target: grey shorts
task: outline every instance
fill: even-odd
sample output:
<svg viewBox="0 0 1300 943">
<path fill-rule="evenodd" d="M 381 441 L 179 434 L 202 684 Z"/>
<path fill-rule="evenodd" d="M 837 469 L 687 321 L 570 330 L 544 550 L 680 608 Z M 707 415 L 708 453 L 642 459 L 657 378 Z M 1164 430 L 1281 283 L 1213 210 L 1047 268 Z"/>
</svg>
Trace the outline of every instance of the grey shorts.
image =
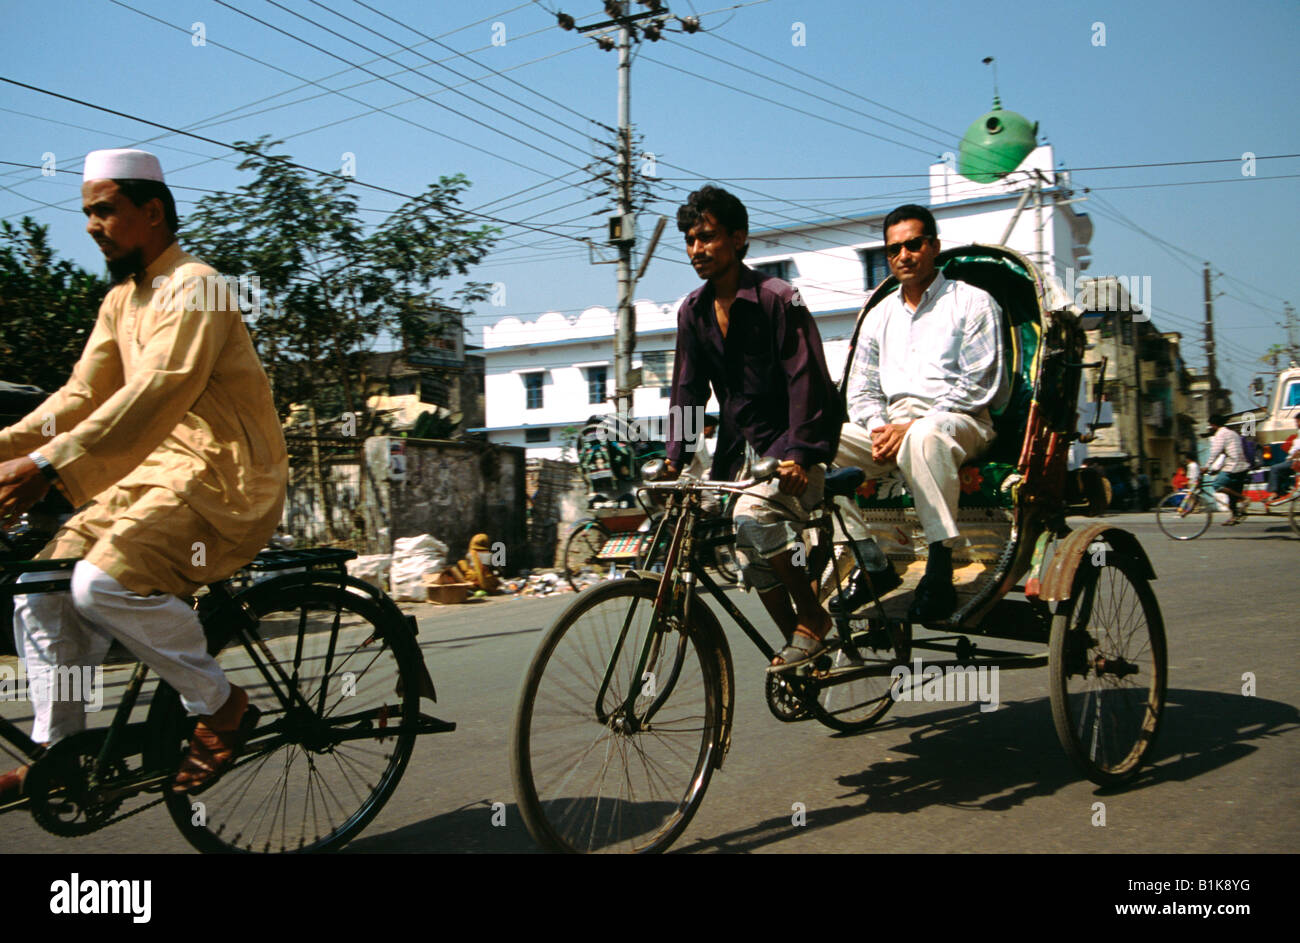
<svg viewBox="0 0 1300 943">
<path fill-rule="evenodd" d="M 810 513 L 823 502 L 825 471 L 823 465 L 815 465 L 808 470 L 808 485 L 803 494 L 797 497 L 779 492 L 779 479 L 774 478 L 753 487 L 737 500 L 734 511 L 737 550 L 742 564 L 742 577 L 745 586 L 762 592 L 775 588 L 780 583 L 767 560 L 794 547 L 805 539 L 803 528 L 798 525 L 809 520 Z M 752 464 L 762 458 L 747 444 L 745 463 L 740 475 L 741 479 L 749 477 Z"/>
</svg>

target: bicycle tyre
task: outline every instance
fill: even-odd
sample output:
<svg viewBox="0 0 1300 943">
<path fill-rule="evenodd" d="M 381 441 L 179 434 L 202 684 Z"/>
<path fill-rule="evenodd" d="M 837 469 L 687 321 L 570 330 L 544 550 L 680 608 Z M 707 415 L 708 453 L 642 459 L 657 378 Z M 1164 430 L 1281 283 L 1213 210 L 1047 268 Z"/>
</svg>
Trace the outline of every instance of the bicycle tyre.
<svg viewBox="0 0 1300 943">
<path fill-rule="evenodd" d="M 610 531 L 594 517 L 580 522 L 575 526 L 566 539 L 563 560 L 563 570 L 566 578 L 575 591 L 579 591 L 583 588 L 577 581 L 584 567 L 589 567 L 598 562 L 600 553 L 606 542 L 612 535 Z"/>
<path fill-rule="evenodd" d="M 892 677 L 887 673 L 867 676 L 838 684 L 823 687 L 814 694 L 804 698 L 809 714 L 821 724 L 839 732 L 856 733 L 873 726 L 888 712 L 895 702 L 892 691 Z M 855 639 L 864 650 L 862 663 L 879 669 L 900 663 L 891 643 L 885 641 L 889 629 L 873 629 L 873 635 L 879 635 L 881 649 L 871 649 L 861 631 L 865 630 L 865 621 L 853 620 Z M 854 664 L 843 649 L 838 648 L 827 656 L 829 660 L 828 670 L 845 670 Z M 906 626 L 906 637 L 910 642 L 910 626 Z M 872 655 L 872 651 L 881 651 L 884 655 Z"/>
<path fill-rule="evenodd" d="M 1296 537 L 1300 537 L 1300 497 L 1296 497 L 1290 503 L 1290 508 L 1288 518 L 1291 530 Z"/>
<path fill-rule="evenodd" d="M 272 691 L 267 674 L 256 666 L 229 618 L 207 627 L 209 648 L 233 682 L 241 684 L 264 713 L 241 758 L 223 777 L 191 796 L 164 791 L 168 812 L 186 840 L 201 852 L 306 853 L 336 850 L 354 837 L 382 810 L 403 775 L 413 749 L 419 716 L 420 650 L 408 627 L 370 598 L 325 582 L 287 584 L 273 579 L 235 597 L 258 622 L 252 631 L 276 658 L 312 710 L 301 706 L 290 712 Z M 160 684 L 160 754 L 174 769 L 184 755 L 193 724 L 172 688 Z M 364 777 L 359 785 L 350 781 L 351 776 Z"/>
<path fill-rule="evenodd" d="M 1162 617 L 1152 589 L 1134 560 L 1110 551 L 1099 566 L 1086 559 L 1080 562 L 1069 599 L 1061 604 L 1053 618 L 1049 644 L 1050 698 L 1054 725 L 1064 751 L 1087 778 L 1101 786 L 1116 786 L 1135 776 L 1156 739 L 1164 712 L 1167 677 L 1167 651 Z M 1084 626 L 1076 624 L 1081 617 L 1087 620 Z"/>
<path fill-rule="evenodd" d="M 544 849 L 568 852 L 624 851 L 650 853 L 665 850 L 686 828 L 702 800 L 721 746 L 723 693 L 710 640 L 688 627 L 684 634 L 675 627 L 665 632 L 647 671 L 655 675 L 651 684 L 673 680 L 671 662 L 681 652 L 683 663 L 650 729 L 628 734 L 622 711 L 627 682 L 634 671 L 650 625 L 657 582 L 629 579 L 596 585 L 579 596 L 547 631 L 528 668 L 517 707 L 511 745 L 512 776 L 519 809 L 530 834 Z M 602 705 L 609 715 L 602 722 L 595 703 L 610 660 L 615 664 Z M 555 767 L 572 755 L 577 761 L 572 769 L 555 773 Z M 661 757 L 678 769 L 651 771 Z M 626 624 L 623 646 L 615 649 Z M 689 726 L 670 729 L 685 720 Z"/>
<path fill-rule="evenodd" d="M 1213 515 L 1213 502 L 1198 494 L 1192 494 L 1173 505 L 1163 504 L 1157 508 L 1157 523 L 1162 532 L 1172 539 L 1183 541 L 1193 539 L 1201 535 L 1209 528 Z"/>
</svg>

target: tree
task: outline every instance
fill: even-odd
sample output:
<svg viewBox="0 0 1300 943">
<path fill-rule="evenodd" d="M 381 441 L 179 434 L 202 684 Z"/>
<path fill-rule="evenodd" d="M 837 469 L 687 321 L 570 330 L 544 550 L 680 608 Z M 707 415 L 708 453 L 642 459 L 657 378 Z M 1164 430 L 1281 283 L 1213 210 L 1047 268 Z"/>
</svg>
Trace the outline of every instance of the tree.
<svg viewBox="0 0 1300 943">
<path fill-rule="evenodd" d="M 7 221 L 0 221 L 0 365 L 0 379 L 36 385 L 51 393 L 66 382 L 96 321 L 98 308 L 109 286 L 105 280 L 80 268 L 68 259 L 56 260 L 48 242 L 48 228 L 25 216 L 16 227 Z"/>
<path fill-rule="evenodd" d="M 292 404 L 305 405 L 314 438 L 320 420 L 351 412 L 358 436 L 371 432 L 375 418 L 366 407 L 367 355 L 386 341 L 413 350 L 451 330 L 463 330 L 460 318 L 447 315 L 487 296 L 486 284 L 468 282 L 444 299 L 436 284 L 467 271 L 487 254 L 497 230 L 472 226 L 470 218 L 456 207 L 469 181 L 462 175 L 444 176 L 368 230 L 360 217 L 358 201 L 343 180 L 311 174 L 271 151 L 281 143 L 265 138 L 236 144 L 248 154 L 238 168 L 255 176 L 237 190 L 203 197 L 184 225 L 182 239 L 187 248 L 226 276 L 258 280 L 260 312 L 248 321 L 282 416 L 288 416 Z M 334 527 L 319 450 L 313 450 L 313 470 L 328 527 Z"/>
</svg>

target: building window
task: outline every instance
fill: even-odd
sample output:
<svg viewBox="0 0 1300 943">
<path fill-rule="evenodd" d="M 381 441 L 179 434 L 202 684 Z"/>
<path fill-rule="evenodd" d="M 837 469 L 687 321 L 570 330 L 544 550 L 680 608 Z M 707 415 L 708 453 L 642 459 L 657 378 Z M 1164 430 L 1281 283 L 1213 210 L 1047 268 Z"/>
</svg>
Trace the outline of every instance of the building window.
<svg viewBox="0 0 1300 943">
<path fill-rule="evenodd" d="M 426 404 L 441 405 L 449 404 L 450 398 L 448 384 L 442 380 L 425 374 L 421 379 L 419 395 L 419 401 Z"/>
<path fill-rule="evenodd" d="M 603 366 L 585 368 L 586 374 L 588 397 L 588 404 L 603 404 L 608 401 L 607 388 L 607 367 Z"/>
<path fill-rule="evenodd" d="M 889 276 L 890 272 L 884 250 L 878 249 L 858 249 L 863 268 L 864 286 L 865 290 L 873 290 L 886 280 Z"/>
<path fill-rule="evenodd" d="M 525 439 L 526 443 L 546 443 L 550 441 L 550 429 L 544 427 L 540 428 L 529 428 L 525 429 Z"/>
<path fill-rule="evenodd" d="M 758 264 L 754 266 L 755 270 L 764 275 L 781 279 L 790 282 L 796 274 L 792 259 L 785 259 L 776 261 Z"/>
<path fill-rule="evenodd" d="M 526 402 L 525 409 L 539 409 L 543 407 L 543 390 L 544 372 L 534 372 L 523 374 Z"/>
</svg>

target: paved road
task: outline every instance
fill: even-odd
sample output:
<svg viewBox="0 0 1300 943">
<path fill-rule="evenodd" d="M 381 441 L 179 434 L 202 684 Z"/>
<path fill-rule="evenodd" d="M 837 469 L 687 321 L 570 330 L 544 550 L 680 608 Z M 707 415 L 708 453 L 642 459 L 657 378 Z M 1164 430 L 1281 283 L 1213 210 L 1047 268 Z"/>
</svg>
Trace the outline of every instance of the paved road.
<svg viewBox="0 0 1300 943">
<path fill-rule="evenodd" d="M 1113 520 L 1136 533 L 1152 558 L 1169 641 L 1169 706 L 1154 765 L 1134 787 L 1108 794 L 1079 777 L 1059 748 L 1051 721 L 1044 670 L 1001 673 L 1001 710 L 982 714 L 974 704 L 898 704 L 877 728 L 858 736 L 838 736 L 812 722 L 786 725 L 771 718 L 763 702 L 762 660 L 739 631 L 728 628 L 737 668 L 737 711 L 733 747 L 723 770 L 714 777 L 700 812 L 676 846 L 680 851 L 869 852 L 1290 852 L 1300 845 L 1300 792 L 1295 775 L 1300 755 L 1297 685 L 1300 541 L 1291 538 L 1283 520 L 1254 517 L 1241 527 L 1213 529 L 1197 541 L 1176 544 L 1160 534 L 1151 515 L 1122 515 Z M 507 751 L 513 710 L 522 674 L 543 629 L 574 597 L 502 599 L 456 608 L 419 607 L 422 648 L 438 686 L 440 715 L 459 723 L 457 732 L 420 739 L 406 777 L 386 809 L 348 849 L 353 853 L 395 851 L 529 851 L 535 848 L 515 811 Z M 187 851 L 160 808 L 83 840 L 62 840 L 43 833 L 25 814 L 0 818 L 0 851 L 71 852 Z M 1250 671 L 1256 678 L 1256 696 L 1242 696 L 1242 675 Z M 491 825 L 494 802 L 505 803 L 506 826 Z M 736 594 L 745 613 L 758 621 L 758 602 Z M 806 825 L 791 825 L 793 803 L 806 807 Z M 1095 826 L 1097 802 L 1105 804 L 1105 827 Z"/>
</svg>

